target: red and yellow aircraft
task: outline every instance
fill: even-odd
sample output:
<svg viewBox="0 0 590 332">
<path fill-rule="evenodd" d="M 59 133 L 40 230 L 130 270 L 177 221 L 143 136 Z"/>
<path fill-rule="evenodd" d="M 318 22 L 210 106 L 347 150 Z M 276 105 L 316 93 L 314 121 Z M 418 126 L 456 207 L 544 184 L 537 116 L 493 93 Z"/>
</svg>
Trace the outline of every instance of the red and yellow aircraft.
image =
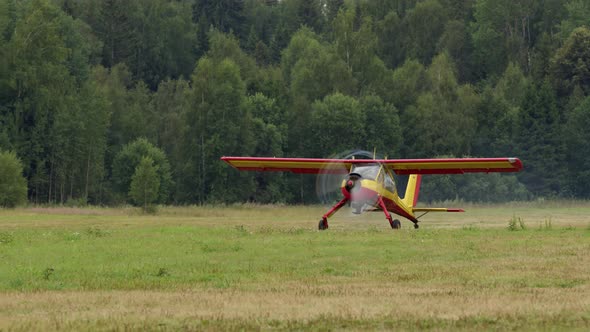
<svg viewBox="0 0 590 332">
<path fill-rule="evenodd" d="M 390 212 L 405 217 L 414 223 L 414 227 L 418 229 L 418 219 L 429 212 L 465 212 L 461 209 L 439 208 L 416 208 L 421 181 L 421 174 L 457 174 L 483 172 L 519 172 L 523 166 L 521 161 L 517 158 L 458 158 L 436 159 L 324 159 L 300 158 L 222 157 L 221 160 L 225 161 L 238 170 L 259 171 L 290 171 L 294 173 L 319 174 L 343 174 L 343 179 L 339 188 L 344 197 L 326 213 L 319 222 L 318 229 L 323 230 L 328 229 L 328 219 L 345 204 L 349 203 L 356 214 L 362 210 L 383 211 L 393 230 L 401 227 L 400 221 L 392 218 Z M 409 175 L 408 183 L 403 197 L 398 196 L 392 171 L 399 175 Z"/>
</svg>

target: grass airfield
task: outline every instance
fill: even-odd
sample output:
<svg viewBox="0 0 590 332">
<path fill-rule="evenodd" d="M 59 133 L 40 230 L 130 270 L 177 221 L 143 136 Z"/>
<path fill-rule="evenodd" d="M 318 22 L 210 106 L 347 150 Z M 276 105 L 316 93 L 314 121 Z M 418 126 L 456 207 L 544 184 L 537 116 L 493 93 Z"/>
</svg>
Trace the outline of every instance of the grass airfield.
<svg viewBox="0 0 590 332">
<path fill-rule="evenodd" d="M 143 215 L 134 209 L 70 208 L 31 208 L 0 211 L 0 330 L 385 330 L 389 329 L 460 330 L 488 329 L 497 330 L 589 330 L 590 324 L 590 203 L 561 201 L 504 204 L 487 206 L 462 204 L 465 213 L 429 214 L 422 218 L 421 229 L 414 230 L 411 223 L 402 219 L 402 230 L 392 231 L 381 212 L 354 216 L 345 210 L 331 218 L 329 231 L 317 232 L 317 223 L 325 207 L 259 206 L 254 205 L 161 208 L 157 216 Z"/>
</svg>

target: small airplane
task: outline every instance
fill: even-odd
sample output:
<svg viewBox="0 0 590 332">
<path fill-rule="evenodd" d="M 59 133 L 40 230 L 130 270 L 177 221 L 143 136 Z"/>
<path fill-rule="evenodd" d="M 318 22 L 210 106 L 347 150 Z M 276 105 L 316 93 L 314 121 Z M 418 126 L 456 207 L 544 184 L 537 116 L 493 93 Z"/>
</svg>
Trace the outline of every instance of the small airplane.
<svg viewBox="0 0 590 332">
<path fill-rule="evenodd" d="M 457 158 L 435 159 L 333 159 L 254 157 L 222 157 L 221 159 L 237 169 L 243 171 L 289 171 L 294 173 L 313 174 L 339 174 L 343 176 L 339 187 L 343 197 L 320 219 L 318 226 L 319 231 L 328 229 L 328 219 L 341 208 L 348 203 L 353 209 L 353 213 L 361 213 L 361 211 L 382 211 L 393 229 L 401 229 L 401 222 L 397 219 L 393 219 L 390 213 L 402 216 L 414 223 L 414 228 L 418 228 L 419 218 L 430 212 L 464 212 L 464 209 L 438 208 L 424 208 L 416 207 L 421 183 L 421 174 L 453 174 L 476 173 L 505 172 L 519 172 L 523 167 L 522 162 L 517 158 Z M 400 175 L 410 175 L 403 197 L 399 195 L 396 187 L 393 173 Z"/>
</svg>

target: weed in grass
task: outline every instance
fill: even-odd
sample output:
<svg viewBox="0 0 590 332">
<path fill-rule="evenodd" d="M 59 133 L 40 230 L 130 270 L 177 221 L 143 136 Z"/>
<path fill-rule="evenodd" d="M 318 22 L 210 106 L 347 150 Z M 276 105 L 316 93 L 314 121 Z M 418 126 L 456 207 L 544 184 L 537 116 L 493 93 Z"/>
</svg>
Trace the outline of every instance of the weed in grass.
<svg viewBox="0 0 590 332">
<path fill-rule="evenodd" d="M 539 230 L 550 230 L 553 228 L 552 225 L 552 217 L 548 217 L 547 219 L 546 217 L 544 221 L 539 223 Z"/>
<path fill-rule="evenodd" d="M 154 215 L 156 215 L 158 212 L 158 207 L 159 206 L 150 204 L 145 207 L 145 209 L 142 209 L 145 214 Z"/>
<path fill-rule="evenodd" d="M 513 231 L 521 230 L 525 230 L 526 228 L 526 226 L 523 219 L 519 217 L 514 216 L 509 220 L 508 225 L 508 230 Z"/>
<path fill-rule="evenodd" d="M 462 228 L 462 230 L 467 231 L 476 231 L 480 229 L 475 225 L 471 224 L 467 225 L 464 225 Z"/>
<path fill-rule="evenodd" d="M 303 228 L 299 228 L 291 227 L 285 232 L 288 234 L 299 235 L 304 234 L 305 230 Z"/>
<path fill-rule="evenodd" d="M 49 280 L 52 275 L 53 275 L 55 271 L 54 268 L 48 267 L 43 272 L 43 279 L 45 280 Z"/>
<path fill-rule="evenodd" d="M 24 287 L 24 282 L 22 279 L 18 278 L 10 281 L 8 285 L 13 289 L 18 290 L 19 290 Z"/>
<path fill-rule="evenodd" d="M 14 241 L 14 239 L 13 235 L 7 232 L 0 232 L 0 245 L 2 244 L 6 244 L 10 243 Z"/>
<path fill-rule="evenodd" d="M 163 277 L 168 276 L 170 275 L 167 269 L 162 267 L 160 267 L 157 272 L 156 275 L 158 277 Z"/>
<path fill-rule="evenodd" d="M 110 232 L 99 228 L 97 227 L 91 227 L 86 230 L 86 234 L 90 237 L 100 238 L 103 237 L 110 235 Z"/>
<path fill-rule="evenodd" d="M 246 227 L 243 225 L 239 225 L 235 226 L 235 228 L 236 232 L 237 231 L 239 235 L 244 236 L 246 236 L 252 234 L 252 233 L 248 231 Z"/>
<path fill-rule="evenodd" d="M 64 237 L 65 240 L 69 242 L 73 242 L 78 240 L 81 238 L 81 234 L 78 232 L 74 232 L 70 233 L 67 233 Z"/>
<path fill-rule="evenodd" d="M 518 230 L 517 225 L 517 221 L 515 216 L 513 216 L 508 222 L 508 230 L 513 231 L 514 231 Z"/>
<path fill-rule="evenodd" d="M 202 246 L 201 249 L 204 253 L 211 253 L 215 251 L 216 251 L 216 249 L 206 244 Z"/>
</svg>

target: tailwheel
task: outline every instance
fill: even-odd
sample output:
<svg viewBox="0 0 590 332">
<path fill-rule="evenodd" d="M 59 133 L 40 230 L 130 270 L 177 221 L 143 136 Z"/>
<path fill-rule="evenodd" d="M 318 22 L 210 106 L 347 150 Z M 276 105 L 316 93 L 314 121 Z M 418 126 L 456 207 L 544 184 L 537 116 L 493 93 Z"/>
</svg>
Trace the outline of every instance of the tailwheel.
<svg viewBox="0 0 590 332">
<path fill-rule="evenodd" d="M 319 222 L 318 227 L 319 230 L 324 230 L 328 229 L 328 223 L 326 218 L 321 218 Z"/>
<path fill-rule="evenodd" d="M 414 228 L 417 229 L 419 228 L 419 226 L 417 222 L 414 222 Z"/>
<path fill-rule="evenodd" d="M 401 223 L 398 219 L 394 219 L 394 220 L 390 222 L 390 227 L 391 225 L 392 229 L 400 229 L 401 227 Z"/>
</svg>

